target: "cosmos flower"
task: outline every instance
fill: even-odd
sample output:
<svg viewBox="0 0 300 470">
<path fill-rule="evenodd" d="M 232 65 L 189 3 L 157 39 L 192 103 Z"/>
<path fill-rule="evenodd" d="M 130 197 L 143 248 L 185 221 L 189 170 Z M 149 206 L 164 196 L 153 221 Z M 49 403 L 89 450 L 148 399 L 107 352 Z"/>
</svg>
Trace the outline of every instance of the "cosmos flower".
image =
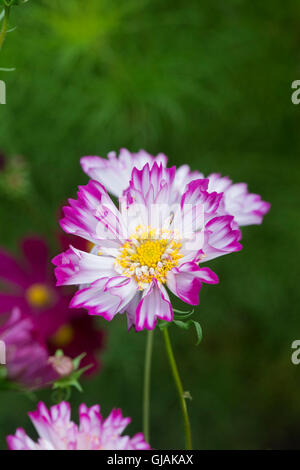
<svg viewBox="0 0 300 470">
<path fill-rule="evenodd" d="M 34 325 L 32 318 L 25 314 L 21 313 L 16 307 L 13 311 L 0 326 L 0 339 L 5 346 L 5 358 L 7 375 L 7 379 L 18 384 L 23 388 L 32 389 L 43 387 L 57 379 L 58 375 L 49 362 L 49 354 L 46 346 L 39 337 Z"/>
<path fill-rule="evenodd" d="M 91 180 L 87 186 L 79 187 L 78 200 L 69 200 L 70 205 L 64 208 L 65 217 L 61 221 L 61 226 L 66 232 L 86 239 L 93 243 L 94 247 L 90 253 L 79 250 L 71 246 L 67 251 L 54 258 L 55 270 L 58 285 L 81 285 L 80 289 L 72 299 L 71 307 L 85 308 L 93 315 L 100 315 L 110 321 L 118 313 L 127 312 L 129 327 L 135 324 L 136 330 L 151 329 L 155 328 L 158 318 L 167 321 L 173 321 L 173 312 L 166 287 L 181 299 L 189 304 L 197 305 L 199 301 L 199 292 L 203 283 L 214 284 L 218 282 L 217 276 L 208 268 L 199 265 L 212 259 L 241 249 L 240 240 L 240 231 L 233 228 L 233 217 L 228 215 L 218 215 L 218 209 L 223 199 L 223 193 L 208 192 L 209 179 L 202 179 L 191 181 L 178 204 L 173 203 L 175 168 L 167 169 L 155 162 L 151 167 L 147 163 L 142 170 L 134 169 L 129 187 L 120 201 L 120 211 L 113 204 L 104 187 L 99 182 Z"/>
<path fill-rule="evenodd" d="M 102 418 L 99 405 L 95 405 L 89 408 L 83 403 L 79 408 L 79 426 L 71 420 L 71 411 L 69 403 L 63 402 L 57 405 L 53 406 L 48 410 L 44 403 L 40 402 L 36 411 L 28 414 L 39 436 L 37 444 L 21 428 L 17 429 L 16 434 L 7 437 L 8 446 L 10 450 L 146 450 L 151 448 L 145 441 L 144 435 L 140 433 L 131 438 L 126 435 L 121 435 L 132 419 L 128 418 L 124 418 L 120 409 L 113 409 L 109 416 L 105 419 Z"/>
<path fill-rule="evenodd" d="M 131 153 L 125 149 L 121 149 L 118 158 L 115 152 L 110 152 L 107 159 L 96 156 L 82 157 L 81 164 L 84 171 L 91 178 L 103 184 L 112 195 L 120 197 L 128 186 L 131 174 L 134 167 L 141 169 L 147 162 L 151 167 L 154 162 L 160 163 L 166 167 L 168 158 L 163 154 L 160 154 L 155 157 L 142 150 L 136 153 Z M 224 192 L 224 199 L 221 215 L 227 214 L 234 216 L 235 222 L 240 226 L 258 224 L 262 224 L 263 216 L 270 210 L 270 204 L 262 200 L 260 196 L 256 194 L 249 193 L 247 184 L 243 183 L 238 183 L 234 184 L 228 177 L 223 177 L 219 174 L 213 173 L 207 177 L 209 181 L 208 191 L 213 192 Z M 197 171 L 191 171 L 188 165 L 181 165 L 176 171 L 174 180 L 173 193 L 174 202 L 179 201 L 182 194 L 186 189 L 187 184 L 194 180 L 206 178 L 203 174 Z"/>
<path fill-rule="evenodd" d="M 83 367 L 89 364 L 93 366 L 87 373 L 95 372 L 99 367 L 99 361 L 96 354 L 103 346 L 103 332 L 97 328 L 92 318 L 87 317 L 84 310 L 73 310 L 68 307 L 72 297 L 71 292 L 56 288 L 52 270 L 50 269 L 48 248 L 44 241 L 36 237 L 25 239 L 22 244 L 23 259 L 16 259 L 0 248 L 0 280 L 1 284 L 0 299 L 0 314 L 11 312 L 13 308 L 18 307 L 24 315 L 30 317 L 39 336 L 48 349 L 48 354 L 53 354 L 58 348 L 73 358 L 86 351 L 86 356 L 81 363 Z"/>
<path fill-rule="evenodd" d="M 161 153 L 154 157 L 142 150 L 136 153 L 131 153 L 126 149 L 121 149 L 118 158 L 115 152 L 110 152 L 107 157 L 107 159 L 96 156 L 89 156 L 81 158 L 81 165 L 84 171 L 92 179 L 98 181 L 104 185 L 108 192 L 117 197 L 121 196 L 123 192 L 128 187 L 133 168 L 142 169 L 148 162 L 151 167 L 154 162 L 167 166 L 167 157 Z"/>
</svg>

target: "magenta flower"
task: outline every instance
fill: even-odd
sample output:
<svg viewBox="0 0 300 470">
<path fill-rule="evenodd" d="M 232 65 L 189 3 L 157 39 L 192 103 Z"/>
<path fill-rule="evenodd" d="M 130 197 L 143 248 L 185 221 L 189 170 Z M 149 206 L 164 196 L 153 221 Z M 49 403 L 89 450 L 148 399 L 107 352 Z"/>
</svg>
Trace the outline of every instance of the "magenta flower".
<svg viewBox="0 0 300 470">
<path fill-rule="evenodd" d="M 83 170 L 94 180 L 98 181 L 104 185 L 110 193 L 115 196 L 120 197 L 128 186 L 132 171 L 134 167 L 141 169 L 147 162 L 151 167 L 154 162 L 159 163 L 166 167 L 168 158 L 164 154 L 160 154 L 155 157 L 142 150 L 136 153 L 131 153 L 125 149 L 121 149 L 118 158 L 115 152 L 108 153 L 108 159 L 95 156 L 82 157 L 81 162 Z M 231 180 L 227 177 L 222 177 L 220 174 L 214 173 L 208 176 L 209 181 L 208 190 L 212 192 L 224 193 L 223 211 L 222 215 L 226 214 L 234 216 L 235 222 L 240 226 L 258 224 L 262 224 L 263 216 L 270 210 L 270 204 L 262 200 L 259 195 L 249 193 L 247 185 L 244 183 L 233 184 Z M 185 190 L 187 184 L 194 180 L 206 178 L 205 176 L 197 171 L 191 171 L 188 165 L 182 165 L 176 170 L 173 192 L 174 201 L 179 201 L 182 194 Z"/>
<path fill-rule="evenodd" d="M 22 242 L 23 259 L 19 261 L 5 251 L 0 249 L 0 279 L 1 283 L 0 302 L 0 314 L 10 313 L 16 306 L 30 319 L 41 340 L 48 348 L 48 355 L 54 353 L 56 349 L 60 349 L 73 358 L 84 352 L 88 355 L 82 360 L 82 367 L 92 363 L 93 367 L 87 373 L 95 372 L 99 367 L 99 361 L 96 354 L 103 346 L 104 335 L 102 331 L 97 329 L 92 318 L 88 318 L 83 310 L 73 310 L 68 307 L 72 297 L 71 292 L 56 288 L 55 278 L 49 264 L 49 255 L 47 246 L 44 241 L 37 237 L 26 239 Z"/>
<path fill-rule="evenodd" d="M 199 292 L 203 283 L 214 284 L 218 282 L 217 276 L 209 268 L 198 265 L 220 256 L 240 250 L 240 231 L 233 227 L 233 215 L 219 215 L 218 211 L 223 202 L 223 194 L 208 191 L 209 179 L 201 179 L 191 182 L 182 196 L 179 204 L 174 204 L 174 188 L 175 168 L 167 169 L 155 162 L 151 169 L 147 163 L 142 170 L 134 169 L 129 187 L 120 201 L 120 211 L 114 206 L 105 189 L 99 182 L 92 180 L 85 186 L 79 188 L 78 199 L 69 201 L 70 206 L 64 208 L 65 217 L 61 221 L 61 226 L 66 232 L 89 240 L 94 246 L 91 252 L 87 253 L 70 246 L 69 250 L 54 258 L 53 262 L 56 266 L 57 285 L 82 285 L 72 300 L 71 307 L 86 308 L 91 315 L 100 315 L 109 321 L 118 313 L 127 312 L 129 327 L 135 324 L 136 330 L 154 329 L 158 318 L 167 321 L 173 321 L 173 312 L 166 287 L 185 302 L 196 306 L 199 301 Z"/>
<path fill-rule="evenodd" d="M 6 353 L 6 362 L 7 378 L 11 381 L 18 383 L 22 387 L 33 389 L 43 387 L 57 379 L 58 376 L 48 361 L 49 355 L 46 345 L 40 339 L 34 325 L 32 318 L 27 315 L 22 314 L 16 307 L 0 327 L 0 340 L 4 342 Z"/>
<path fill-rule="evenodd" d="M 63 402 L 57 405 L 53 406 L 48 410 L 44 403 L 40 402 L 35 412 L 28 413 L 30 418 L 39 436 L 37 444 L 21 428 L 17 429 L 16 434 L 7 437 L 8 446 L 10 450 L 147 450 L 151 448 L 145 441 L 144 436 L 141 432 L 131 438 L 126 435 L 121 435 L 132 419 L 124 418 L 120 409 L 114 409 L 106 419 L 102 418 L 99 405 L 95 405 L 89 408 L 83 403 L 79 408 L 79 414 L 80 422 L 79 426 L 71 420 L 71 411 L 69 403 Z"/>
</svg>

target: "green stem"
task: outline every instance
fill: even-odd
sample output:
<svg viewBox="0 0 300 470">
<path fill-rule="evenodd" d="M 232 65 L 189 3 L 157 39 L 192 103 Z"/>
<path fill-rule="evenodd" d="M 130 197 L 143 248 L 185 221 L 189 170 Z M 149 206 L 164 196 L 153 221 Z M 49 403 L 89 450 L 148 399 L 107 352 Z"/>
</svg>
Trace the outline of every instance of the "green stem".
<svg viewBox="0 0 300 470">
<path fill-rule="evenodd" d="M 8 27 L 9 20 L 10 6 L 5 6 L 5 12 L 3 20 L 2 28 L 0 34 L 0 50 L 2 48 L 7 31 Z"/>
<path fill-rule="evenodd" d="M 164 338 L 167 352 L 172 372 L 178 393 L 183 416 L 185 435 L 185 440 L 186 450 L 192 450 L 192 441 L 191 428 L 188 413 L 184 391 L 176 363 L 168 331 L 168 328 L 164 328 L 163 331 Z"/>
<path fill-rule="evenodd" d="M 147 333 L 147 337 L 145 357 L 144 385 L 143 398 L 143 427 L 145 439 L 149 444 L 150 436 L 150 422 L 149 418 L 150 412 L 150 393 L 151 371 L 151 364 L 153 344 L 153 330 L 149 330 Z"/>
</svg>

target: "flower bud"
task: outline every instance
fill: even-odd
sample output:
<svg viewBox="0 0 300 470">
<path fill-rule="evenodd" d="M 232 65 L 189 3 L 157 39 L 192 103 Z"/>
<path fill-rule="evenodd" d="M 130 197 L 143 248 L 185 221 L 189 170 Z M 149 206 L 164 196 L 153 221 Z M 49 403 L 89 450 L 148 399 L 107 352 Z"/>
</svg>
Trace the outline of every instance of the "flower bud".
<svg viewBox="0 0 300 470">
<path fill-rule="evenodd" d="M 66 356 L 52 356 L 48 358 L 48 363 L 51 364 L 56 373 L 61 377 L 66 377 L 70 375 L 73 372 L 74 368 L 72 359 Z"/>
</svg>

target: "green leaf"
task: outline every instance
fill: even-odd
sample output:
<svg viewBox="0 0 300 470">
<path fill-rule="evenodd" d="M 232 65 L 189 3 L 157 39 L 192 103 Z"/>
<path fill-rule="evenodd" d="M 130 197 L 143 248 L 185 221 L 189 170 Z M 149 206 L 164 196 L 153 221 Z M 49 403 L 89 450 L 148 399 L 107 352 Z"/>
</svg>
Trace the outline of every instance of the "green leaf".
<svg viewBox="0 0 300 470">
<path fill-rule="evenodd" d="M 196 345 L 199 345 L 202 339 L 203 335 L 202 328 L 199 322 L 193 320 L 189 321 L 195 326 L 196 332 L 198 339 Z"/>
<path fill-rule="evenodd" d="M 173 323 L 171 322 L 169 322 L 161 320 L 160 322 L 159 320 L 158 326 L 160 329 L 162 331 L 167 328 Z"/>
<path fill-rule="evenodd" d="M 183 315 L 187 314 L 189 315 L 193 313 L 194 313 L 194 308 L 191 312 L 189 311 L 182 311 L 177 309 L 173 309 L 173 312 L 182 315 L 180 314 L 185 314 Z"/>
<path fill-rule="evenodd" d="M 79 366 L 81 361 L 86 355 L 86 353 L 82 353 L 82 354 L 78 356 L 74 359 L 73 360 L 73 364 L 74 370 L 77 370 Z"/>
<path fill-rule="evenodd" d="M 196 321 L 192 320 L 185 322 L 178 320 L 174 320 L 173 323 L 177 326 L 182 329 L 187 330 L 192 326 L 194 326 L 196 331 L 197 339 L 196 345 L 199 345 L 202 339 L 203 334 L 202 333 L 202 329 L 200 323 Z"/>
<path fill-rule="evenodd" d="M 189 322 L 185 322 L 178 320 L 174 320 L 173 323 L 177 326 L 182 329 L 188 330 L 190 326 Z"/>
<path fill-rule="evenodd" d="M 194 313 L 194 311 L 190 312 L 189 314 L 183 315 L 174 315 L 174 319 L 177 320 L 185 320 L 191 317 Z"/>
</svg>

